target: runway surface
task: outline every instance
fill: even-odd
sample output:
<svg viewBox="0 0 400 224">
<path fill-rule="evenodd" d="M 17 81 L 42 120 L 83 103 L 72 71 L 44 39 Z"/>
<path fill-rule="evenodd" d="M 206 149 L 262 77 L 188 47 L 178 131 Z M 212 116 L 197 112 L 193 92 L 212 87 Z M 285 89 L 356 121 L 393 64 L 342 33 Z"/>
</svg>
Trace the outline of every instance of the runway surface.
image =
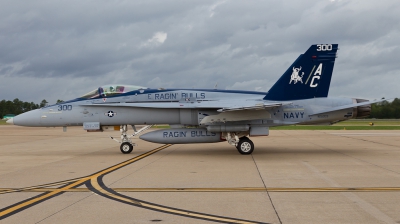
<svg viewBox="0 0 400 224">
<path fill-rule="evenodd" d="M 0 223 L 211 223 L 215 222 L 226 223 L 400 223 L 400 131 L 271 131 L 269 137 L 252 138 L 256 148 L 253 155 L 245 156 L 238 153 L 235 148 L 226 143 L 179 145 L 161 145 L 135 140 L 138 145 L 129 155 L 120 153 L 118 144 L 110 139 L 109 134 L 117 138 L 120 132 L 86 133 L 79 127 L 70 128 L 64 133 L 61 128 L 27 128 L 4 125 L 0 127 Z"/>
</svg>

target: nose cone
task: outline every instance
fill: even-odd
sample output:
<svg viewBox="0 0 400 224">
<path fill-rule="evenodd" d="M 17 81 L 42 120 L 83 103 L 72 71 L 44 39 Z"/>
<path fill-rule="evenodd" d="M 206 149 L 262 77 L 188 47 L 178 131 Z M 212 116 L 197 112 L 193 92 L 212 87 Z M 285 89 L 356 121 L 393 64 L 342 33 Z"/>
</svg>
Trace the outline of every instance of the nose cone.
<svg viewBox="0 0 400 224">
<path fill-rule="evenodd" d="M 6 123 L 9 124 L 15 124 L 13 122 L 13 118 L 11 118 L 7 120 Z"/>
<path fill-rule="evenodd" d="M 13 118 L 13 121 L 12 121 L 14 125 L 25 126 L 40 126 L 40 121 L 41 111 L 40 109 L 36 109 L 36 110 L 29 111 L 19 115 Z"/>
</svg>

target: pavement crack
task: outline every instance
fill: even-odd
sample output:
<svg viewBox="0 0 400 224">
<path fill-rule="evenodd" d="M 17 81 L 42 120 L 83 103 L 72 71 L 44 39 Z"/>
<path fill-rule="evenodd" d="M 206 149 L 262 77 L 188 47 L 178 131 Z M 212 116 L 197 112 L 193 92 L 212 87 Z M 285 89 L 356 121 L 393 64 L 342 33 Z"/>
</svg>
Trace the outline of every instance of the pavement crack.
<svg viewBox="0 0 400 224">
<path fill-rule="evenodd" d="M 282 224 L 282 222 L 280 217 L 274 205 L 271 197 L 268 191 L 268 189 L 261 174 L 257 164 L 254 158 L 253 154 L 251 154 L 251 156 L 256 168 L 261 180 L 262 180 L 263 185 L 266 190 L 267 195 L 274 210 L 276 215 L 277 215 L 279 222 L 280 223 Z"/>
<path fill-rule="evenodd" d="M 91 194 L 77 201 L 76 201 L 73 203 L 63 208 L 56 212 L 53 212 L 55 213 L 49 215 L 41 220 L 40 220 L 37 222 L 35 223 L 40 223 L 45 220 L 61 212 L 74 205 L 94 195 L 93 194 L 92 192 Z"/>
<path fill-rule="evenodd" d="M 364 139 L 352 138 L 348 136 L 338 135 L 338 136 L 351 139 L 356 140 L 368 142 L 372 143 L 377 144 L 388 146 L 395 147 L 395 148 L 399 148 L 399 146 L 387 144 L 386 143 L 382 143 L 369 140 Z"/>
<path fill-rule="evenodd" d="M 351 158 L 362 162 L 365 163 L 372 165 L 385 170 L 388 171 L 392 172 L 396 174 L 400 174 L 400 172 L 395 171 L 384 167 L 370 162 L 353 156 L 347 154 L 333 149 L 327 147 L 322 145 L 316 144 L 316 143 L 305 140 L 306 142 L 320 147 L 324 149 L 329 150 L 334 152 Z M 355 140 L 360 140 L 365 141 L 367 140 L 352 138 L 344 136 L 339 136 L 342 137 L 343 137 Z M 395 146 L 384 144 L 381 145 L 385 145 L 395 147 Z M 376 142 L 371 142 L 374 143 Z M 380 143 L 375 143 L 378 144 Z M 367 142 L 369 142 L 368 140 Z"/>
<path fill-rule="evenodd" d="M 395 223 L 394 220 L 379 209 L 355 194 L 350 192 L 340 192 L 340 195 L 341 194 L 354 203 L 366 212 L 378 220 L 381 221 L 385 223 Z M 302 162 L 305 166 L 320 178 L 324 180 L 326 182 L 335 187 L 341 187 L 340 184 L 339 184 L 332 179 L 320 172 L 318 169 L 307 162 Z"/>
</svg>

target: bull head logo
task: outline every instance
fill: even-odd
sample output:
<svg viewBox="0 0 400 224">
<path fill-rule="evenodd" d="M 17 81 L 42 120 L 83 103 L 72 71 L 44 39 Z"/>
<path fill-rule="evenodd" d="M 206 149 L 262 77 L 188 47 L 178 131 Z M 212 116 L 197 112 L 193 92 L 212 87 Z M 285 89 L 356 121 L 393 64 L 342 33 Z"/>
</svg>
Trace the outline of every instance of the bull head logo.
<svg viewBox="0 0 400 224">
<path fill-rule="evenodd" d="M 300 77 L 299 73 L 302 68 L 301 66 L 298 68 L 293 67 L 293 71 L 291 75 L 291 78 L 289 84 L 291 84 L 293 80 L 294 84 L 296 84 L 298 82 L 299 82 L 303 83 L 302 79 L 304 75 L 304 73 L 303 71 Z"/>
</svg>

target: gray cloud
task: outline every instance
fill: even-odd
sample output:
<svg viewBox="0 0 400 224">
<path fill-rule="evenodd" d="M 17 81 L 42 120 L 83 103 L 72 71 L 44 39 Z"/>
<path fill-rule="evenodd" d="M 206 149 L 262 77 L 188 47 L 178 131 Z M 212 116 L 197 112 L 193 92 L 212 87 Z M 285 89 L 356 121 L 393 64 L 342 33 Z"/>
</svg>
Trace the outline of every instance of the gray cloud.
<svg viewBox="0 0 400 224">
<path fill-rule="evenodd" d="M 22 100 L 39 102 L 43 97 L 53 102 L 57 99 L 72 99 L 106 83 L 123 83 L 154 87 L 213 88 L 217 82 L 219 88 L 267 91 L 293 61 L 313 43 L 338 43 L 340 47 L 331 86 L 330 96 L 353 96 L 371 98 L 400 97 L 395 82 L 399 74 L 399 44 L 400 34 L 399 19 L 400 3 L 396 0 L 387 0 L 379 4 L 374 1 L 348 0 L 262 1 L 187 1 L 181 0 L 159 1 L 54 1 L 39 0 L 30 2 L 4 1 L 0 10 L 0 99 L 12 99 L 17 97 Z"/>
</svg>

